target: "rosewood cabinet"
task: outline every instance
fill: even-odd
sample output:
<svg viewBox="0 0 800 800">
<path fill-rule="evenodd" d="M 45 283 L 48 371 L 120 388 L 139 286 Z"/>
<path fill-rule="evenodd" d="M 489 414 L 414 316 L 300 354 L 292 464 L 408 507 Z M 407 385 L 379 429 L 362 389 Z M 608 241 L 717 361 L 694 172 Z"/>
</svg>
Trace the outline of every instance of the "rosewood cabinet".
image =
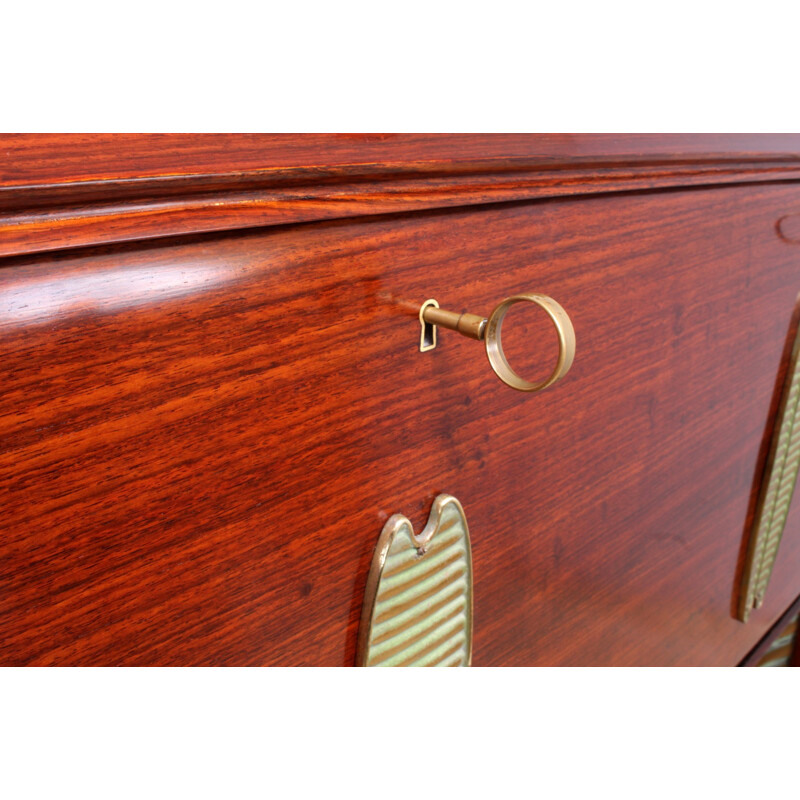
<svg viewBox="0 0 800 800">
<path fill-rule="evenodd" d="M 348 135 L 2 136 L 0 159 L 0 661 L 4 665 L 352 665 L 365 586 L 378 535 L 390 515 L 404 513 L 419 531 L 437 494 L 457 496 L 469 522 L 472 549 L 475 665 L 736 665 L 752 658 L 793 614 L 800 594 L 800 510 L 791 507 L 763 605 L 740 622 L 738 611 L 757 497 L 769 457 L 800 282 L 800 136 L 780 135 Z M 515 392 L 497 380 L 477 343 L 442 330 L 435 351 L 420 353 L 419 305 L 429 297 L 454 310 L 487 314 L 504 296 L 537 291 L 555 298 L 569 313 L 578 339 L 574 364 L 565 378 L 542 393 Z M 516 306 L 509 314 L 505 346 L 520 370 L 543 375 L 554 357 L 555 340 L 542 314 Z"/>
</svg>

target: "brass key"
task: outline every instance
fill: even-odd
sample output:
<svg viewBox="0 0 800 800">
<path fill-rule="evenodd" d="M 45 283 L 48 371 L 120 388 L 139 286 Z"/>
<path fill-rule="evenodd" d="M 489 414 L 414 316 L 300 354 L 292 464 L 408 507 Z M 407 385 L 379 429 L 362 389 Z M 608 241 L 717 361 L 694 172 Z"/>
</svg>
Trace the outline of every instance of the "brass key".
<svg viewBox="0 0 800 800">
<path fill-rule="evenodd" d="M 575 332 L 569 317 L 561 305 L 550 297 L 539 294 L 520 294 L 507 298 L 497 305 L 487 318 L 469 313 L 459 313 L 441 309 L 437 301 L 430 298 L 420 307 L 419 316 L 422 327 L 420 351 L 425 352 L 436 348 L 436 326 L 456 331 L 467 337 L 484 342 L 489 363 L 500 380 L 516 390 L 527 392 L 536 392 L 551 386 L 566 375 L 574 360 L 576 345 Z M 503 319 L 511 306 L 521 302 L 530 302 L 539 306 L 546 312 L 556 328 L 559 344 L 559 354 L 556 366 L 548 378 L 537 382 L 527 381 L 517 374 L 510 365 L 503 351 L 501 334 Z"/>
</svg>

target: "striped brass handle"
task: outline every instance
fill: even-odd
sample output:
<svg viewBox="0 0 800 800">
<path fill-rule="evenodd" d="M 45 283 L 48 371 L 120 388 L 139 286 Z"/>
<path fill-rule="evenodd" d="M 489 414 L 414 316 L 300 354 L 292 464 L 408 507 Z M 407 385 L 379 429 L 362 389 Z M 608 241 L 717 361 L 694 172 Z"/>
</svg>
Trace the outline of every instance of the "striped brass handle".
<svg viewBox="0 0 800 800">
<path fill-rule="evenodd" d="M 420 349 L 423 353 L 436 347 L 436 326 L 454 330 L 469 338 L 484 341 L 487 356 L 492 369 L 501 380 L 510 387 L 523 392 L 533 392 L 540 391 L 554 384 L 566 375 L 574 360 L 576 345 L 575 332 L 569 316 L 561 305 L 550 297 L 540 294 L 519 294 L 507 298 L 498 304 L 487 318 L 475 314 L 454 312 L 441 309 L 437 301 L 432 299 L 428 300 L 421 306 L 419 314 L 422 330 Z M 514 305 L 521 302 L 529 302 L 538 305 L 547 313 L 557 332 L 559 345 L 559 355 L 554 369 L 546 379 L 538 381 L 528 381 L 515 372 L 505 355 L 502 344 L 502 324 L 508 310 Z"/>
<path fill-rule="evenodd" d="M 800 327 L 796 324 L 800 314 L 800 297 L 798 297 L 788 335 L 792 342 L 787 371 L 780 393 L 778 412 L 771 435 L 767 460 L 763 474 L 759 476 L 759 486 L 756 505 L 740 592 L 738 618 L 746 623 L 751 612 L 762 606 L 787 521 L 800 467 Z"/>
<path fill-rule="evenodd" d="M 360 666 L 470 666 L 472 650 L 472 558 L 467 520 L 460 502 L 452 495 L 440 494 L 434 501 L 427 524 L 418 535 L 414 531 L 411 522 L 400 513 L 390 517 L 380 534 L 367 579 L 358 636 L 356 664 Z"/>
</svg>

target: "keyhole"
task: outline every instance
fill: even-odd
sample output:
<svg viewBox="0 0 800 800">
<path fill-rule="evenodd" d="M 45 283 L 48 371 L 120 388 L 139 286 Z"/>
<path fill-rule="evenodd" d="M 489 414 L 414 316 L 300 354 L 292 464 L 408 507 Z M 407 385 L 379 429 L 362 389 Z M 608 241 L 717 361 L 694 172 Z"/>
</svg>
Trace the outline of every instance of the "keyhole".
<svg viewBox="0 0 800 800">
<path fill-rule="evenodd" d="M 424 351 L 431 349 L 435 346 L 435 326 L 423 320 L 422 324 L 423 332 L 422 330 L 421 350 Z"/>
<path fill-rule="evenodd" d="M 436 329 L 435 325 L 424 320 L 423 315 L 425 310 L 430 307 L 439 307 L 438 302 L 433 299 L 429 299 L 422 304 L 419 315 L 422 328 L 420 343 L 420 352 L 425 352 L 435 348 L 437 342 Z"/>
</svg>

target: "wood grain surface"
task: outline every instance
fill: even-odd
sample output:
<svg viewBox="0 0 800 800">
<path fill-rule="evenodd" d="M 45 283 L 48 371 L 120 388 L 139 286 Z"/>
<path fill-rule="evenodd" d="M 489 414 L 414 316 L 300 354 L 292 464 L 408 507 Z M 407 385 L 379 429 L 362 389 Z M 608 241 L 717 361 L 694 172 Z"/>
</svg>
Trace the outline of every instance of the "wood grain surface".
<svg viewBox="0 0 800 800">
<path fill-rule="evenodd" d="M 800 205 L 800 186 L 775 184 L 564 199 L 316 223 L 5 259 L 0 268 L 0 664 L 257 665 L 352 665 L 363 590 L 374 545 L 388 515 L 403 512 L 419 530 L 437 493 L 451 493 L 463 503 L 471 532 L 474 569 L 474 664 L 736 664 L 746 655 L 799 594 L 800 516 L 792 510 L 764 606 L 745 625 L 734 619 L 748 506 L 786 330 L 800 285 L 800 251 L 777 235 L 776 221 Z M 550 294 L 567 309 L 577 332 L 577 358 L 565 381 L 538 396 L 515 393 L 494 378 L 479 344 L 444 331 L 435 352 L 418 353 L 419 323 L 402 309 L 433 296 L 445 307 L 486 313 L 503 297 L 525 290 Z M 539 318 L 515 318 L 512 348 L 520 359 L 536 343 L 526 367 L 540 366 L 551 343 Z"/>
<path fill-rule="evenodd" d="M 786 610 L 773 625 L 758 644 L 742 661 L 738 666 L 745 667 L 753 667 L 758 666 L 763 657 L 778 638 L 785 633 L 787 626 L 800 610 L 800 595 Z M 790 663 L 786 666 L 800 666 L 800 664 L 792 663 L 795 659 L 790 659 Z M 800 647 L 796 653 L 791 654 L 794 656 L 800 654 Z"/>
<path fill-rule="evenodd" d="M 632 134 L 628 133 L 584 134 L 555 133 L 545 134 L 360 133 L 318 134 L 206 134 L 152 133 L 148 134 L 56 133 L 50 134 L 0 134 L 0 186 L 28 185 L 247 171 L 251 170 L 314 167 L 325 168 L 384 163 L 404 164 L 425 162 L 456 163 L 502 159 L 536 159 L 543 162 L 553 161 L 705 158 L 712 154 L 742 161 L 800 156 L 800 134 L 722 134 L 716 133 Z"/>
<path fill-rule="evenodd" d="M 800 244 L 800 210 L 796 210 L 796 212 L 785 216 L 779 220 L 777 228 L 780 236 L 788 243 L 793 244 Z"/>
<path fill-rule="evenodd" d="M 79 135 L 0 135 L 0 256 L 224 230 L 560 196 L 735 183 L 800 180 L 800 134 L 704 134 L 580 135 L 558 134 L 373 134 L 249 135 L 83 134 Z"/>
</svg>

